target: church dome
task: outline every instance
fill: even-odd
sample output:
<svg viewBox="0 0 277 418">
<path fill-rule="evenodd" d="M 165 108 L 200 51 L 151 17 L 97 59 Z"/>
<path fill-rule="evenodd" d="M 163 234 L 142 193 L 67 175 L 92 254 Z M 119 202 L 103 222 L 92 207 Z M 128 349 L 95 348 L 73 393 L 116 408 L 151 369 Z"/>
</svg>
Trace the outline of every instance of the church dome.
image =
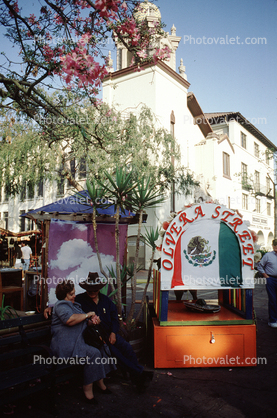
<svg viewBox="0 0 277 418">
<path fill-rule="evenodd" d="M 151 17 L 155 19 L 161 19 L 161 14 L 158 7 L 152 3 L 148 2 L 148 0 L 145 0 L 142 4 L 141 2 L 134 13 L 134 17 L 141 22 L 146 18 L 149 17 Z"/>
</svg>

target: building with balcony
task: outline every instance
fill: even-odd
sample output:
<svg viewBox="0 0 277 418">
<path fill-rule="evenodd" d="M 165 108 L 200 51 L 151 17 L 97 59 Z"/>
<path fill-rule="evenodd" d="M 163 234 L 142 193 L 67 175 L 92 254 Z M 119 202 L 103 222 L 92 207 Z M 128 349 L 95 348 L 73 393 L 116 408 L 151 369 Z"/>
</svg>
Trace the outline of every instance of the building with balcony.
<svg viewBox="0 0 277 418">
<path fill-rule="evenodd" d="M 223 112 L 221 113 L 204 113 L 214 131 L 196 146 L 196 161 L 197 171 L 201 171 L 209 185 L 209 194 L 215 199 L 232 209 L 236 209 L 243 215 L 243 219 L 250 221 L 250 228 L 258 234 L 258 244 L 269 247 L 274 236 L 275 214 L 274 171 L 274 154 L 277 149 L 275 145 L 252 124 L 248 121 L 238 112 Z"/>
<path fill-rule="evenodd" d="M 194 177 L 200 182 L 200 187 L 188 196 L 177 195 L 173 190 L 169 193 L 167 201 L 160 208 L 149 210 L 147 223 L 144 228 L 160 226 L 172 211 L 179 211 L 185 204 L 212 199 L 234 210 L 238 210 L 250 223 L 250 227 L 258 234 L 259 244 L 269 246 L 274 236 L 275 193 L 274 188 L 274 162 L 273 155 L 277 150 L 276 146 L 238 112 L 204 113 L 194 94 L 189 92 L 190 84 L 187 80 L 186 69 L 181 59 L 177 73 L 176 62 L 176 53 L 181 37 L 176 36 L 176 29 L 173 24 L 170 33 L 159 39 L 159 46 L 167 45 L 172 51 L 169 61 L 144 64 L 135 70 L 128 66 L 132 58 L 124 46 L 116 39 L 117 54 L 116 71 L 114 71 L 112 59 L 108 62 L 109 75 L 103 80 L 103 100 L 111 106 L 115 106 L 125 114 L 138 111 L 145 105 L 151 109 L 156 116 L 157 126 L 162 126 L 172 133 L 180 147 L 182 158 L 182 164 L 194 173 Z M 33 191 L 26 186 L 26 193 L 11 199 L 2 192 L 0 205 L 1 226 L 15 232 L 34 229 L 31 221 L 20 218 L 20 214 L 50 203 L 69 194 L 70 187 L 66 179 L 58 182 L 39 184 Z M 147 1 L 142 19 L 146 17 L 150 27 L 160 16 L 156 7 Z M 75 164 L 72 164 L 72 172 L 77 180 L 83 184 L 86 176 L 85 160 L 79 163 L 79 169 L 75 170 Z M 140 250 L 140 264 L 146 268 L 151 252 L 142 243 Z M 136 228 L 129 225 L 129 258 L 133 258 L 134 241 L 136 234 Z"/>
</svg>

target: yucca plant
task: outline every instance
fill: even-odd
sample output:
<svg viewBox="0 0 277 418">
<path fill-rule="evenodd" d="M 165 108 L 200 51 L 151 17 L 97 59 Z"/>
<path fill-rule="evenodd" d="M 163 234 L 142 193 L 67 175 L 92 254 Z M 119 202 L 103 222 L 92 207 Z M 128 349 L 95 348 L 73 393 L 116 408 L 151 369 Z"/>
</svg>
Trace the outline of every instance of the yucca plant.
<svg viewBox="0 0 277 418">
<path fill-rule="evenodd" d="M 105 172 L 106 184 L 104 184 L 101 180 L 97 180 L 98 184 L 104 189 L 105 189 L 114 202 L 115 210 L 115 233 L 116 255 L 116 269 L 117 289 L 118 287 L 117 296 L 117 308 L 119 316 L 122 317 L 122 290 L 120 258 L 119 243 L 119 229 L 120 211 L 124 212 L 129 209 L 130 203 L 131 203 L 129 198 L 130 194 L 136 186 L 136 182 L 132 179 L 132 172 L 127 171 L 127 169 L 120 168 L 116 167 L 115 174 L 113 177 L 109 172 Z"/>
<path fill-rule="evenodd" d="M 138 322 L 141 315 L 146 298 L 147 291 L 151 278 L 152 274 L 152 270 L 155 253 L 156 247 L 155 241 L 157 241 L 159 237 L 159 230 L 158 226 L 154 231 L 153 227 L 150 227 L 150 229 L 145 231 L 145 235 L 142 235 L 143 238 L 145 242 L 152 250 L 149 267 L 148 270 L 148 274 L 146 284 L 143 293 L 140 308 L 136 317 L 135 322 L 136 323 Z"/>
<path fill-rule="evenodd" d="M 99 202 L 103 202 L 102 198 L 108 199 L 107 198 L 107 196 L 105 188 L 97 183 L 96 182 L 95 180 L 91 180 L 91 182 L 88 178 L 86 182 L 87 189 L 90 199 L 93 210 L 92 219 L 94 235 L 94 242 L 98 260 L 100 270 L 103 276 L 108 280 L 108 276 L 103 268 L 102 262 L 99 250 L 97 235 L 97 224 L 96 220 L 97 214 L 97 205 L 99 208 Z M 101 204 L 101 208 L 107 207 L 109 205 L 107 204 Z"/>
<path fill-rule="evenodd" d="M 122 287 L 130 280 L 134 273 L 134 266 L 135 265 L 131 264 L 128 266 L 127 266 L 124 264 L 121 269 L 121 287 Z M 107 268 L 109 272 L 110 278 L 118 279 L 117 278 L 116 272 L 113 267 L 112 265 L 110 268 L 108 266 Z M 115 299 L 115 303 L 117 303 L 117 298 L 118 288 L 112 290 L 112 292 L 106 295 L 111 298 L 114 297 Z M 122 305 L 124 306 L 123 302 Z"/>
<path fill-rule="evenodd" d="M 132 191 L 132 195 L 130 199 L 132 206 L 137 212 L 139 216 L 138 229 L 137 233 L 135 254 L 134 267 L 134 275 L 131 280 L 131 289 L 132 293 L 131 306 L 126 321 L 128 330 L 129 329 L 137 324 L 138 316 L 135 321 L 133 319 L 135 307 L 137 279 L 138 265 L 139 245 L 140 241 L 142 224 L 143 220 L 143 215 L 146 209 L 152 208 L 165 201 L 165 197 L 160 189 L 157 189 L 156 185 L 151 184 L 151 176 L 145 177 L 144 175 L 138 182 L 136 186 Z M 141 310 L 143 306 L 142 303 Z"/>
<path fill-rule="evenodd" d="M 118 314 L 122 319 L 122 287 L 125 283 L 126 273 L 131 281 L 131 304 L 126 321 L 127 330 L 134 328 L 138 321 L 144 305 L 147 290 L 150 280 L 155 248 L 154 242 L 158 237 L 158 229 L 146 232 L 145 240 L 152 249 L 152 253 L 147 283 L 143 294 L 142 303 L 140 307 L 138 315 L 134 318 L 136 296 L 137 278 L 137 274 L 139 270 L 138 262 L 139 248 L 143 218 L 146 209 L 153 208 L 164 201 L 165 198 L 161 190 L 151 182 L 151 176 L 144 176 L 135 181 L 133 171 L 117 167 L 113 175 L 105 171 L 105 182 L 98 179 L 91 181 L 87 180 L 87 188 L 93 207 L 93 222 L 95 246 L 101 272 L 107 278 L 108 278 L 106 273 L 103 268 L 100 254 L 98 249 L 96 216 L 97 214 L 97 202 L 101 201 L 102 197 L 110 197 L 110 204 L 108 200 L 104 207 L 114 206 L 115 212 L 115 235 L 116 257 L 116 271 L 112 268 L 108 269 L 111 277 L 115 277 L 117 286 L 112 288 L 112 294 L 108 296 L 115 296 Z M 125 213 L 130 210 L 135 211 L 138 216 L 138 226 L 134 262 L 132 267 L 121 267 L 120 262 L 119 239 L 119 227 L 120 213 Z"/>
</svg>

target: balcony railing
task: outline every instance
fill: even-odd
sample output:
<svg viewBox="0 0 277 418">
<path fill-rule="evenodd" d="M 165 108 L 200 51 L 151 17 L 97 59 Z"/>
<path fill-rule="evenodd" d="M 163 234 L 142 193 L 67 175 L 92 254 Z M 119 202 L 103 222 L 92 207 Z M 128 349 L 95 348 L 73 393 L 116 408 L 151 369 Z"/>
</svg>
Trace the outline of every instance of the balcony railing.
<svg viewBox="0 0 277 418">
<path fill-rule="evenodd" d="M 261 185 L 260 183 L 254 183 L 254 184 L 250 182 L 244 181 L 242 183 L 242 189 L 256 195 L 265 196 L 269 198 L 274 198 L 274 189 L 273 187 L 269 187 L 265 185 Z"/>
<path fill-rule="evenodd" d="M 273 198 L 274 196 L 274 192 L 273 187 L 269 187 L 264 185 L 262 185 L 259 183 L 254 183 L 253 192 L 254 190 L 255 195 L 268 196 L 266 197 Z"/>
</svg>

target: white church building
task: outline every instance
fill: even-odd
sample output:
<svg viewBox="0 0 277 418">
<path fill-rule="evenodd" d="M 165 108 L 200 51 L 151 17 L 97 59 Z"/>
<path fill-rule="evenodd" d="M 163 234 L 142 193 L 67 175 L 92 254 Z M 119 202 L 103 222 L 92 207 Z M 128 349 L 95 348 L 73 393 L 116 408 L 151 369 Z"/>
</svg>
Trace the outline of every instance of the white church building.
<svg viewBox="0 0 277 418">
<path fill-rule="evenodd" d="M 168 45 L 172 52 L 169 61 L 142 65 L 138 72 L 127 66 L 132 58 L 124 46 L 116 40 L 117 53 L 116 72 L 110 65 L 110 73 L 103 83 L 103 100 L 111 106 L 115 106 L 123 112 L 134 112 L 144 105 L 152 109 L 160 124 L 173 134 L 180 146 L 182 157 L 182 164 L 193 172 L 201 187 L 193 192 L 189 198 L 169 196 L 166 204 L 155 210 L 149 211 L 148 221 L 145 227 L 162 223 L 171 211 L 180 211 L 184 204 L 211 199 L 239 212 L 250 224 L 250 228 L 258 234 L 258 244 L 269 247 L 274 236 L 274 215 L 275 211 L 274 188 L 274 166 L 273 153 L 277 150 L 276 146 L 238 112 L 204 113 L 194 94 L 188 91 L 190 87 L 182 60 L 177 73 L 176 53 L 181 37 L 176 36 L 176 29 L 173 24 L 170 34 L 158 40 L 159 46 Z M 140 18 L 146 18 L 150 26 L 161 17 L 158 7 L 146 1 Z M 130 227 L 129 236 L 135 233 L 135 227 Z"/>
<path fill-rule="evenodd" d="M 125 47 L 116 39 L 117 56 L 114 70 L 112 60 L 109 63 L 109 75 L 103 80 L 103 101 L 123 112 L 135 112 L 145 105 L 153 111 L 160 125 L 173 134 L 180 147 L 183 165 L 189 169 L 202 186 L 187 197 L 169 195 L 164 205 L 148 212 L 148 220 L 144 227 L 160 225 L 166 220 L 171 211 L 179 211 L 185 204 L 213 199 L 233 210 L 238 210 L 250 224 L 250 228 L 258 234 L 258 244 L 269 247 L 274 236 L 274 216 L 275 212 L 274 185 L 274 162 L 271 153 L 277 151 L 277 147 L 238 112 L 204 113 L 194 94 L 190 90 L 182 59 L 177 70 L 176 53 L 181 37 L 176 36 L 176 29 L 173 24 L 170 34 L 158 40 L 159 46 L 168 45 L 172 52 L 168 62 L 159 61 L 155 64 L 142 64 L 138 72 L 129 66 L 132 57 Z M 33 196 L 22 201 L 18 198 L 5 200 L 2 192 L 2 200 L 0 204 L 1 226 L 15 232 L 23 228 L 20 213 L 48 204 L 61 197 L 57 192 L 57 186 L 35 191 Z M 161 17 L 158 7 L 145 1 L 143 10 L 136 16 L 147 20 L 150 26 Z M 128 245 L 129 257 L 132 259 L 136 230 L 135 226 L 130 226 L 128 233 Z M 150 257 L 150 251 L 142 243 L 139 263 L 146 268 Z M 31 228 L 30 224 L 24 227 Z"/>
</svg>

